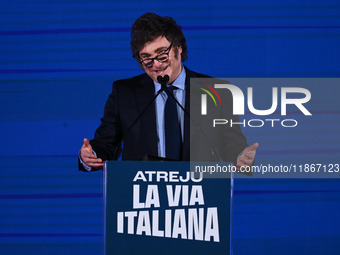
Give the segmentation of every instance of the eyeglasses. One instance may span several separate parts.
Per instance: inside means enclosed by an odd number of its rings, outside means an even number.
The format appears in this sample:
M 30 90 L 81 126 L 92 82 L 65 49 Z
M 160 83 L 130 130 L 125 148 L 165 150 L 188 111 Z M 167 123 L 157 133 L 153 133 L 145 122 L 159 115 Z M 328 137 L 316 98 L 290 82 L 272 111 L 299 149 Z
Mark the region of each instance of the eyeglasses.
M 161 63 L 166 62 L 169 58 L 169 54 L 171 50 L 172 47 L 172 43 L 167 50 L 166 51 L 166 52 L 160 54 L 153 58 L 148 58 L 140 60 L 140 63 L 147 68 L 151 68 L 153 66 L 154 62 L 154 60 L 156 60 Z

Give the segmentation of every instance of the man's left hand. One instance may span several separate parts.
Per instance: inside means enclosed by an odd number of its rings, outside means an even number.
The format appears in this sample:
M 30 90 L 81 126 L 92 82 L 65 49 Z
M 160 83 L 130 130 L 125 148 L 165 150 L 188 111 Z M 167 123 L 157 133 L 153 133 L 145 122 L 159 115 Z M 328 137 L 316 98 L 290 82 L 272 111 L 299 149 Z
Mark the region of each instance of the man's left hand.
M 239 157 L 238 156 L 236 167 L 237 165 L 237 169 L 240 169 L 241 166 L 250 166 L 253 164 L 255 157 L 256 153 L 256 149 L 259 147 L 259 143 L 255 143 L 245 148 Z

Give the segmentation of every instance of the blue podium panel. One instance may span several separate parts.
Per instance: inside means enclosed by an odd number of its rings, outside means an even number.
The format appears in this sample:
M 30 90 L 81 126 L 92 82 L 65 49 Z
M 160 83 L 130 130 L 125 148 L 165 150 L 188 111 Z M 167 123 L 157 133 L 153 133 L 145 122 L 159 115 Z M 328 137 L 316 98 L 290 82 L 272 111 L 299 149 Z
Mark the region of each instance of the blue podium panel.
M 158 254 L 208 254 L 212 251 L 216 254 L 230 254 L 230 218 L 231 184 L 230 179 L 204 179 L 199 176 L 193 176 L 190 172 L 190 162 L 119 162 L 115 161 L 106 163 L 104 178 L 105 216 L 104 245 L 106 254 Z

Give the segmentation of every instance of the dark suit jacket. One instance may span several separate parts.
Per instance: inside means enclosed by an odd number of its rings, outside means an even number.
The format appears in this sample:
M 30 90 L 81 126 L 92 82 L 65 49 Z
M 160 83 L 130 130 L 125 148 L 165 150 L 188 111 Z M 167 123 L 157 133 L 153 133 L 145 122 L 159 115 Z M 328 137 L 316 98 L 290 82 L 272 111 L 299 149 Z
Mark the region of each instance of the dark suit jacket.
M 146 73 L 129 79 L 119 80 L 113 83 L 112 91 L 106 103 L 104 111 L 104 116 L 101 120 L 101 124 L 96 131 L 94 138 L 90 143 L 97 156 L 105 161 L 119 158 L 121 151 L 123 160 L 142 160 L 145 155 L 158 156 L 158 140 L 156 123 L 155 102 L 150 105 L 137 122 L 133 124 L 141 113 L 153 99 L 155 95 L 154 84 L 151 78 Z M 226 143 L 221 151 L 224 155 L 228 155 L 222 159 L 229 161 L 235 161 L 237 156 L 247 145 L 246 140 L 240 129 L 235 128 L 230 132 L 225 139 Z M 182 157 L 184 161 L 190 161 L 190 117 L 185 113 L 184 122 L 184 134 L 183 153 Z M 190 103 L 190 78 L 208 78 L 208 76 L 194 72 L 186 68 L 186 92 L 185 107 L 188 111 Z M 211 159 L 211 149 L 202 138 L 195 146 L 208 147 L 201 154 L 205 158 L 200 158 L 202 161 Z M 78 167 L 83 170 L 81 163 Z M 120 147 L 124 139 L 123 148 Z M 231 95 L 229 99 L 231 105 Z

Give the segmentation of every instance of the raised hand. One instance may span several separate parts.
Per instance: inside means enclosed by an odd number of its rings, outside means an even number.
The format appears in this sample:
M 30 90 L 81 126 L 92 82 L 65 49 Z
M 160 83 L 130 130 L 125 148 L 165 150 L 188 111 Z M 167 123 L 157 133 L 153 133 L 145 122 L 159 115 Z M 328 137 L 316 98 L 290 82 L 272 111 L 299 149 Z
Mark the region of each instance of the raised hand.
M 86 165 L 94 168 L 99 169 L 103 167 L 103 163 L 102 159 L 96 157 L 93 153 L 92 147 L 90 144 L 88 139 L 86 138 L 85 137 L 83 146 L 81 147 L 80 156 L 82 160 Z
M 245 148 L 241 154 L 238 158 L 237 161 L 237 165 L 236 165 L 238 169 L 242 166 L 250 166 L 253 164 L 255 157 L 256 153 L 256 149 L 259 147 L 259 143 L 255 143 Z

